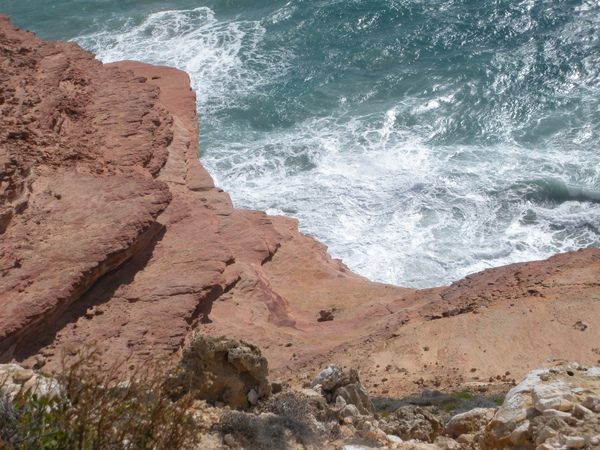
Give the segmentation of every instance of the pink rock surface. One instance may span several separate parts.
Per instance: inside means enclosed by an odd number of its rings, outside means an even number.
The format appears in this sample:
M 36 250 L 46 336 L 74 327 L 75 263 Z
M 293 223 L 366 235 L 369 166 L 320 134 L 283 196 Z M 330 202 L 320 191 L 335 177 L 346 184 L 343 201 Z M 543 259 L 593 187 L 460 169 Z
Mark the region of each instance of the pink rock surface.
M 358 368 L 370 393 L 384 395 L 424 388 L 505 388 L 552 355 L 593 365 L 600 357 L 600 301 L 600 249 L 591 249 L 555 256 L 547 260 L 487 270 L 445 287 L 418 291 L 372 282 L 351 272 L 342 262 L 331 258 L 322 244 L 299 233 L 295 219 L 267 216 L 264 212 L 234 209 L 228 194 L 217 188 L 198 160 L 198 121 L 188 75 L 177 70 L 129 61 L 104 65 L 74 44 L 45 42 L 10 25 L 7 16 L 0 16 L 0 173 L 0 362 L 17 361 L 32 365 L 36 354 L 45 355 L 50 369 L 59 367 L 62 349 L 96 341 L 104 350 L 106 364 L 127 358 L 129 368 L 149 358 L 177 358 L 196 328 L 206 333 L 233 335 L 258 345 L 269 360 L 272 375 L 301 386 L 329 363 Z M 319 321 L 319 311 L 335 307 L 334 320 Z

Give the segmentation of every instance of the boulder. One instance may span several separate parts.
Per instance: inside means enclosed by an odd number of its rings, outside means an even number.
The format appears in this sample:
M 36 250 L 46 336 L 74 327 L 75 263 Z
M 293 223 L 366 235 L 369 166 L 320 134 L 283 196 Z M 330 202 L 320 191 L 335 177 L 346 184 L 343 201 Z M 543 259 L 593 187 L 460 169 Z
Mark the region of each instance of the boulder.
M 57 380 L 53 378 L 43 376 L 29 369 L 26 369 L 16 364 L 0 364 L 0 397 L 5 395 L 11 400 L 15 398 L 18 394 L 28 392 L 34 393 L 40 396 L 44 396 L 53 397 L 59 395 L 60 391 L 59 385 Z
M 333 401 L 335 402 L 338 398 L 342 397 L 347 405 L 355 405 L 361 415 L 374 415 L 376 412 L 375 408 L 364 386 L 360 383 L 353 383 L 337 388 L 334 392 Z
M 376 410 L 366 390 L 360 381 L 357 371 L 354 369 L 344 371 L 339 367 L 334 364 L 330 364 L 327 368 L 321 371 L 315 378 L 311 384 L 312 389 L 321 391 L 330 403 L 338 404 L 342 401 L 339 398 L 343 399 L 343 405 L 351 405 L 355 406 L 359 414 L 371 416 L 376 414 Z
M 336 310 L 336 308 L 326 308 L 328 309 L 324 309 L 320 310 L 319 315 L 320 313 L 320 318 L 317 320 L 321 322 L 326 321 L 332 321 L 334 318 L 334 313 Z
M 388 415 L 380 424 L 380 428 L 386 433 L 398 436 L 404 440 L 415 439 L 431 443 L 441 434 L 444 428 L 443 423 L 439 417 L 417 406 L 410 405 L 402 407 Z
M 342 379 L 342 369 L 334 364 L 329 364 L 327 368 L 319 372 L 311 384 L 311 388 L 321 385 L 322 389 L 326 391 L 330 391 L 335 389 L 338 386 Z
M 600 398 L 600 367 L 588 367 L 560 360 L 549 360 L 538 369 L 529 373 L 522 382 L 509 391 L 502 406 L 498 409 L 493 418 L 485 428 L 479 443 L 482 449 L 501 449 L 513 446 L 521 448 L 543 448 L 557 446 L 575 448 L 583 442 L 591 442 L 598 431 L 600 424 L 600 415 L 585 406 L 596 406 L 596 398 Z
M 262 398 L 268 397 L 271 392 L 271 385 L 268 380 L 268 363 L 256 346 L 247 342 L 224 336 L 217 337 L 198 333 L 194 337 L 188 347 L 184 349 L 176 384 L 186 392 L 192 392 L 199 398 L 213 403 L 221 401 L 232 408 L 240 410 L 244 410 Z
M 496 410 L 495 408 L 476 408 L 469 411 L 453 416 L 444 428 L 444 434 L 456 438 L 463 434 L 474 433 L 483 429 L 493 417 Z

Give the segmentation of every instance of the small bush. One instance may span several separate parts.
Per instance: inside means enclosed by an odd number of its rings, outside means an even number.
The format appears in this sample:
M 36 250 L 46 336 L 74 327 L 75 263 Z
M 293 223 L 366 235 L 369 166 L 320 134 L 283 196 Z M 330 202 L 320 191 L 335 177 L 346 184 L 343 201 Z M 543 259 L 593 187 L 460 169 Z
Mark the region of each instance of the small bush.
M 494 408 L 503 404 L 503 398 L 499 397 L 486 398 L 475 394 L 469 391 L 455 391 L 449 394 L 445 394 L 439 391 L 432 391 L 426 390 L 417 395 L 412 395 L 399 400 L 387 398 L 374 398 L 373 401 L 379 413 L 395 411 L 403 406 L 410 405 L 436 409 L 442 412 L 456 414 L 468 411 L 475 408 Z
M 269 401 L 265 407 L 266 411 L 270 412 L 276 415 L 290 418 L 302 422 L 306 422 L 309 411 L 309 409 L 307 405 L 299 401 L 297 397 L 291 392 L 286 392 L 273 396 Z
M 450 394 L 450 395 L 458 398 L 467 400 L 473 398 L 474 396 L 474 394 L 472 392 L 468 391 L 455 391 Z
M 224 415 L 218 427 L 220 432 L 225 435 L 230 434 L 244 449 L 269 450 L 283 450 L 288 448 L 292 445 L 315 446 L 319 449 L 319 441 L 318 434 L 311 424 L 312 419 L 310 401 L 291 392 L 284 392 L 275 395 L 261 405 L 261 410 L 267 413 L 259 416 L 237 412 L 231 412 Z
M 57 376 L 59 383 L 58 395 L 52 397 L 42 396 L 30 391 L 18 394 L 13 401 L 6 396 L 0 397 L 0 449 L 142 449 L 191 448 L 198 440 L 198 433 L 189 411 L 193 403 L 192 396 L 183 396 L 175 402 L 171 401 L 172 393 L 166 386 L 164 372 L 159 364 L 152 364 L 128 377 L 120 376 L 119 365 L 108 369 L 102 369 L 98 350 L 86 346 Z
M 380 415 L 392 412 L 407 404 L 407 403 L 400 399 L 387 398 L 379 397 L 375 397 L 371 399 L 377 411 Z
M 300 444 L 310 446 L 317 442 L 316 433 L 305 423 L 292 417 L 271 415 L 263 416 L 256 416 L 239 412 L 230 412 L 223 417 L 220 424 L 222 434 L 231 434 L 244 449 L 251 450 L 284 450 L 290 448 L 290 444 L 295 441 Z
M 459 408 L 461 404 L 457 401 L 449 401 L 447 402 L 442 404 L 441 407 L 444 411 L 449 412 L 453 411 Z

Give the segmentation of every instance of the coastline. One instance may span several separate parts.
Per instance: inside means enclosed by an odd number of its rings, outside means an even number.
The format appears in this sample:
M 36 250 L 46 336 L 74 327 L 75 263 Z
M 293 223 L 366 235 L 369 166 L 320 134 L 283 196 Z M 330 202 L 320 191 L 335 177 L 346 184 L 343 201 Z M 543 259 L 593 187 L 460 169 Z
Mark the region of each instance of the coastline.
M 590 249 L 556 255 L 548 259 L 485 270 L 445 287 L 419 290 L 374 283 L 349 271 L 342 262 L 330 258 L 324 245 L 298 232 L 297 220 L 234 208 L 228 194 L 217 187 L 198 159 L 198 120 L 188 75 L 175 69 L 128 62 L 104 65 L 74 44 L 45 42 L 10 25 L 5 15 L 1 18 L 3 67 L 10 78 L 0 123 L 5 164 L 3 192 L 3 276 L 0 280 L 0 361 L 32 364 L 38 353 L 47 359 L 49 368 L 58 364 L 61 349 L 95 340 L 104 346 L 107 363 L 126 356 L 139 363 L 150 355 L 159 358 L 176 357 L 196 329 L 215 334 L 229 334 L 258 344 L 269 361 L 273 375 L 299 387 L 328 361 L 362 370 L 364 382 L 375 395 L 427 387 L 449 389 L 493 383 L 506 387 L 551 356 L 592 364 L 600 358 L 593 343 L 600 342 L 600 331 L 592 325 L 600 318 L 600 287 L 596 281 L 600 268 L 600 249 Z M 319 321 L 319 312 L 333 308 L 334 320 Z

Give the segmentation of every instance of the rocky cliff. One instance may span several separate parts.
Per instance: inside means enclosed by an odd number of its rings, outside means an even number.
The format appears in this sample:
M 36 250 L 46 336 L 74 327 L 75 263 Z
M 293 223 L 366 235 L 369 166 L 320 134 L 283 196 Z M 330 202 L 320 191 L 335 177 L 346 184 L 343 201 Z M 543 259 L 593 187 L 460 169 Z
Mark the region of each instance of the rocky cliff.
M 104 348 L 106 363 L 127 357 L 131 368 L 151 355 L 157 358 L 176 356 L 196 328 L 208 333 L 233 335 L 257 344 L 269 360 L 272 375 L 300 385 L 311 379 L 325 361 L 358 368 L 371 392 L 382 395 L 425 387 L 441 388 L 469 384 L 486 390 L 490 384 L 509 384 L 551 356 L 592 364 L 600 359 L 600 283 L 600 249 L 590 249 L 558 255 L 544 261 L 512 265 L 475 274 L 444 288 L 416 290 L 369 282 L 330 257 L 325 246 L 298 232 L 296 220 L 234 208 L 228 194 L 217 188 L 198 160 L 198 120 L 187 74 L 174 69 L 127 62 L 104 65 L 73 43 L 45 42 L 11 25 L 7 16 L 0 16 L 0 285 L 0 362 L 18 361 L 33 366 L 36 355 L 43 354 L 50 368 L 59 366 L 62 349 L 94 341 Z

